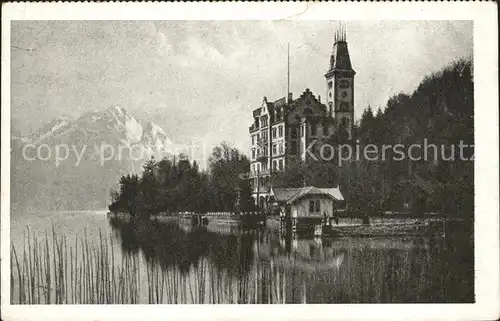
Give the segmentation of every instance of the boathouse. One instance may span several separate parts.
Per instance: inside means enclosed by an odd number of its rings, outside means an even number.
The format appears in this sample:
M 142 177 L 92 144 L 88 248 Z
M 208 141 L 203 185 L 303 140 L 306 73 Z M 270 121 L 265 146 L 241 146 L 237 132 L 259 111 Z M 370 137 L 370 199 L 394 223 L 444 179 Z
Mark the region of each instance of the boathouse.
M 275 201 L 280 210 L 280 216 L 284 217 L 299 218 L 323 218 L 325 217 L 330 218 L 336 215 L 336 211 L 345 209 L 346 204 L 343 196 L 338 187 L 332 188 L 319 188 L 312 186 L 297 188 L 271 188 L 271 199 Z

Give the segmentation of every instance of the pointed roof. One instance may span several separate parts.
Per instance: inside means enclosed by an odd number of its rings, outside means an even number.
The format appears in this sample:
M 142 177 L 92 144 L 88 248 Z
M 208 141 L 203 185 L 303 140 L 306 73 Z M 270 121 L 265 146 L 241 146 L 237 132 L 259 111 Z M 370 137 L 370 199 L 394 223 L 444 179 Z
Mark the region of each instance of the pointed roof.
M 279 188 L 272 188 L 272 193 L 277 202 L 286 202 L 299 192 L 302 188 L 288 188 L 283 187 Z
M 334 43 L 332 53 L 331 55 L 329 68 L 327 74 L 328 75 L 334 71 L 339 70 L 350 71 L 355 72 L 352 68 L 351 62 L 346 39 L 346 32 L 345 27 L 340 26 L 340 30 L 336 31 L 334 38 Z
M 346 41 L 338 41 L 334 43 L 330 64 L 330 71 L 335 69 L 340 70 L 353 70 L 350 59 L 347 43 Z

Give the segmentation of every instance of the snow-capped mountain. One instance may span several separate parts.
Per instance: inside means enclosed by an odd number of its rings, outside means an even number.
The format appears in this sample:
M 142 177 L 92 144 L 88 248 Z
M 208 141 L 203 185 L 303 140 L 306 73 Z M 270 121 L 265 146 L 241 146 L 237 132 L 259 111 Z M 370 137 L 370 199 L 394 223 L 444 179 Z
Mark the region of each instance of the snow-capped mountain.
M 70 118 L 66 116 L 59 116 L 48 123 L 44 125 L 38 130 L 35 133 L 31 138 L 33 139 L 35 143 L 41 142 L 61 133 L 68 129 L 70 122 Z
M 93 111 L 85 113 L 76 119 L 71 121 L 68 117 L 59 117 L 46 124 L 31 137 L 34 143 L 83 143 L 92 140 L 99 140 L 111 144 L 117 143 L 126 144 L 132 144 L 139 143 L 142 137 L 143 131 L 142 125 L 130 114 L 122 107 L 113 106 L 103 111 Z
M 74 119 L 67 117 L 57 117 L 43 126 L 29 137 L 20 137 L 13 135 L 11 139 L 12 187 L 13 202 L 29 203 L 31 207 L 40 207 L 65 209 L 72 208 L 86 208 L 105 207 L 108 200 L 109 190 L 117 184 L 120 175 L 140 171 L 145 160 L 154 155 L 157 159 L 166 156 L 165 151 L 174 154 L 175 150 L 172 141 L 161 127 L 151 121 L 142 124 L 124 108 L 114 106 L 105 110 L 87 112 Z M 69 151 L 67 159 L 55 162 L 55 152 L 58 146 L 67 146 Z M 36 159 L 37 146 L 46 146 L 41 151 L 43 157 L 47 157 L 48 149 L 52 153 L 50 159 Z M 35 146 L 24 150 L 30 159 L 26 159 L 22 148 L 28 144 Z M 134 150 L 133 158 L 129 150 Z M 119 154 L 120 149 L 126 150 Z
M 141 140 L 141 144 L 149 148 L 151 152 L 159 152 L 163 151 L 166 152 L 171 151 L 169 152 L 174 152 L 174 145 L 162 128 L 150 121 L 144 128 Z

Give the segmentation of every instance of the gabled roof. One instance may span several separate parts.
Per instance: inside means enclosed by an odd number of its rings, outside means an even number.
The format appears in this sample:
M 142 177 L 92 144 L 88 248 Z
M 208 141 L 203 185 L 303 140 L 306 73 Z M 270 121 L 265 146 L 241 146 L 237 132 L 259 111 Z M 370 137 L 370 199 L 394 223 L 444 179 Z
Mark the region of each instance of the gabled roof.
M 296 188 L 273 188 L 272 192 L 277 202 L 291 204 L 302 197 L 314 195 L 321 195 L 329 197 L 335 200 L 344 200 L 344 198 L 340 191 L 338 187 L 334 188 L 319 188 L 312 186 Z
M 277 202 L 286 202 L 296 194 L 298 193 L 301 188 L 272 188 L 272 193 Z
M 332 195 L 336 200 L 344 200 L 344 198 L 338 187 L 334 188 L 320 188 L 321 191 L 328 194 Z

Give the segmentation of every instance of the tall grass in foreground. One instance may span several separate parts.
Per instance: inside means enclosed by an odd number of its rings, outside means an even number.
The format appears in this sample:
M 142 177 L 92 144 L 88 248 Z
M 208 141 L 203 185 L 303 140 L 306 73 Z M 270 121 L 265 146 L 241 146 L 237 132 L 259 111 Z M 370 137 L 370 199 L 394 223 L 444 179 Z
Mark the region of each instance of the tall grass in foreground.
M 44 238 L 40 239 L 36 236 L 31 236 L 28 228 L 24 239 L 22 252 L 18 253 L 13 243 L 11 247 L 11 302 L 22 304 L 104 304 L 137 303 L 140 291 L 139 264 L 138 257 L 123 255 L 119 261 L 115 255 L 112 240 L 108 242 L 99 231 L 99 245 L 89 244 L 85 230 L 83 239 L 76 236 L 73 244 L 69 244 L 66 236 L 58 237 L 53 229 L 51 239 L 46 233 Z
M 227 303 L 285 303 L 287 296 L 287 286 L 285 270 L 269 264 L 263 265 L 255 262 L 247 273 L 236 276 L 218 268 L 207 258 L 200 259 L 198 264 L 189 266 L 189 271 L 183 271 L 177 266 L 164 267 L 158 259 L 150 259 L 141 265 L 140 253 L 115 253 L 113 239 L 107 240 L 99 231 L 99 239 L 97 244 L 90 242 L 85 231 L 83 237 L 76 236 L 71 242 L 64 236 L 57 236 L 53 227 L 51 235 L 46 234 L 41 238 L 31 234 L 28 228 L 20 253 L 13 243 L 11 249 L 11 303 L 16 304 L 129 304 L 144 303 L 159 304 L 192 303 L 196 304 Z

